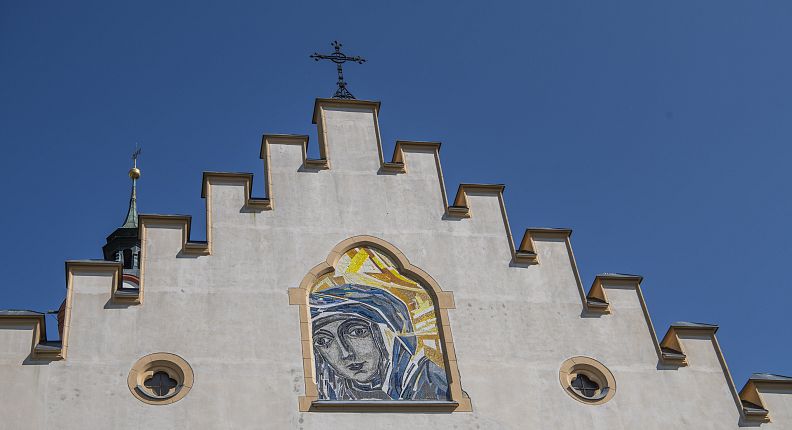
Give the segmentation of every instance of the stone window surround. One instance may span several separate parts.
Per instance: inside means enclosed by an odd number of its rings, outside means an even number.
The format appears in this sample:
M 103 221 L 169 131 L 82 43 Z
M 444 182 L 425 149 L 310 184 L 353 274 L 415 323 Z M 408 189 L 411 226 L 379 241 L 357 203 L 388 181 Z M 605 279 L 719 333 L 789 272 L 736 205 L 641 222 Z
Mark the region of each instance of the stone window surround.
M 185 397 L 193 386 L 194 378 L 192 368 L 184 359 L 175 354 L 160 352 L 147 355 L 138 360 L 132 367 L 127 380 L 130 391 L 136 398 L 145 403 L 153 405 L 162 405 L 171 404 Z M 168 376 L 176 381 L 177 385 L 173 391 L 163 396 L 155 396 L 144 387 L 144 382 L 157 372 L 165 372 Z
M 559 371 L 559 382 L 566 393 L 579 402 L 591 405 L 598 405 L 606 403 L 615 396 L 616 390 L 616 384 L 614 376 L 607 367 L 598 361 L 592 358 L 583 356 L 577 356 L 568 359 L 563 362 Z M 602 395 L 591 397 L 586 397 L 577 392 L 571 385 L 572 382 L 578 374 L 583 374 L 598 385 L 600 389 L 605 391 Z
M 408 259 L 393 245 L 377 237 L 361 235 L 349 238 L 336 245 L 330 252 L 326 260 L 313 268 L 303 279 L 298 288 L 289 288 L 289 304 L 298 306 L 303 362 L 304 396 L 299 397 L 299 411 L 304 412 L 331 409 L 370 411 L 389 411 L 400 410 L 459 412 L 472 412 L 471 400 L 461 388 L 459 371 L 448 316 L 448 309 L 455 308 L 452 292 L 443 291 L 434 279 L 421 269 L 409 263 Z M 319 400 L 315 377 L 315 368 L 311 335 L 310 310 L 308 304 L 308 294 L 318 279 L 335 270 L 338 261 L 348 250 L 362 246 L 370 246 L 387 253 L 403 272 L 422 284 L 434 301 L 437 311 L 436 316 L 441 339 L 443 343 L 445 366 L 449 380 L 450 402 L 398 401 L 354 401 L 332 402 Z

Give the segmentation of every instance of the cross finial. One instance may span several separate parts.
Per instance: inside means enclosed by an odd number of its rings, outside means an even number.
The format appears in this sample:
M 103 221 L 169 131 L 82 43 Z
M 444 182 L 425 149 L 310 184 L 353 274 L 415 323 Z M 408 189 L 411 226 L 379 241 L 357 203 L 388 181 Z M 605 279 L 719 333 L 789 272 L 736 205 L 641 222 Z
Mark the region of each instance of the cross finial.
M 141 153 L 142 149 L 141 147 L 140 149 L 136 143 L 136 148 L 131 157 L 133 161 L 134 165 L 133 167 L 136 168 L 137 159 Z
M 142 148 L 141 147 L 140 149 L 136 143 L 136 148 L 131 157 L 133 161 L 133 167 L 129 172 L 129 176 L 134 180 L 138 179 L 140 176 L 140 171 L 137 167 L 137 160 L 141 153 Z
M 134 165 L 129 171 L 128 174 L 132 182 L 132 188 L 128 211 L 127 216 L 123 225 L 122 228 L 138 228 L 138 216 L 136 202 L 136 181 L 141 177 L 141 172 L 139 168 L 137 168 L 137 160 L 141 153 L 141 149 L 136 145 L 136 149 L 132 154 L 132 158 Z
M 349 99 L 356 99 L 348 90 L 343 77 L 342 64 L 348 61 L 363 64 L 366 60 L 359 56 L 348 56 L 340 51 L 342 44 L 337 41 L 333 41 L 331 45 L 334 47 L 335 52 L 327 55 L 316 53 L 316 52 L 309 57 L 317 61 L 324 59 L 331 61 L 337 65 L 338 80 L 337 82 L 338 88 L 332 98 Z

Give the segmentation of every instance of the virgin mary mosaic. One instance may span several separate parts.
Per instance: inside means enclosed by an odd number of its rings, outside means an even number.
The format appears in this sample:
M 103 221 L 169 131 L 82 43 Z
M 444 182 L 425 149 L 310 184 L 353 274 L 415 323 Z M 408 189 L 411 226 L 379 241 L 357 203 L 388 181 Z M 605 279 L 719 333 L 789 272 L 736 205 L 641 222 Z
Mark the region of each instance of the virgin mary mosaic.
M 398 269 L 386 255 L 367 246 L 349 250 L 336 265 L 335 272 L 322 277 L 312 289 L 309 297 L 314 355 L 319 398 L 323 400 L 446 400 L 450 397 L 434 306 L 431 297 L 421 285 L 399 273 Z

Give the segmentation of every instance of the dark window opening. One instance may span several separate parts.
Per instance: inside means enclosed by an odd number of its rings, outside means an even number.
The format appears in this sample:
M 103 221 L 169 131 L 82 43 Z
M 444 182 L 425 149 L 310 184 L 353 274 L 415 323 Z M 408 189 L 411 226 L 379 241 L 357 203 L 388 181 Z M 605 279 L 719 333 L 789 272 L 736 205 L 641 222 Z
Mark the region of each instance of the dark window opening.
M 132 250 L 130 249 L 125 249 L 123 252 L 123 265 L 125 269 L 133 269 L 132 265 L 133 261 L 132 256 Z
M 585 397 L 589 398 L 594 397 L 597 392 L 600 388 L 598 384 L 586 376 L 582 374 L 578 374 L 575 378 L 571 383 L 572 388 L 579 394 Z
M 158 371 L 150 378 L 144 382 L 144 386 L 150 389 L 156 396 L 165 396 L 174 388 L 178 385 L 176 380 L 170 378 L 166 372 Z

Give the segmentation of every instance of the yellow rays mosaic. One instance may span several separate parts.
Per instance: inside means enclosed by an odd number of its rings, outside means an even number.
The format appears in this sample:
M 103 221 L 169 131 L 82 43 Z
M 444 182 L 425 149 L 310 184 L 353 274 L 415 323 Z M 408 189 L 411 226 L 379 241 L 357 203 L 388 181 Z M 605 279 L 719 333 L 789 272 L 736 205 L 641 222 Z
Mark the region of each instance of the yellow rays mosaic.
M 337 264 L 334 273 L 326 275 L 315 284 L 312 292 L 319 292 L 337 285 L 350 284 L 360 284 L 384 289 L 399 298 L 408 306 L 412 320 L 413 334 L 419 338 L 418 346 L 429 359 L 442 368 L 444 367 L 441 343 L 437 327 L 437 322 L 433 302 L 430 296 L 422 286 L 413 280 L 402 275 L 395 264 L 384 254 L 368 247 L 360 247 L 347 251 Z
M 432 297 L 422 285 L 400 272 L 398 266 L 385 254 L 371 247 L 357 247 L 346 252 L 338 261 L 333 272 L 320 278 L 310 291 L 310 304 L 313 346 L 316 363 L 316 379 L 320 398 L 334 400 L 447 400 L 449 395 L 441 341 Z

